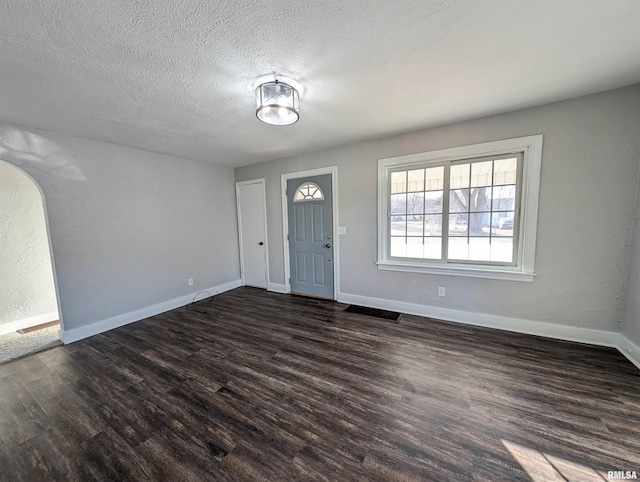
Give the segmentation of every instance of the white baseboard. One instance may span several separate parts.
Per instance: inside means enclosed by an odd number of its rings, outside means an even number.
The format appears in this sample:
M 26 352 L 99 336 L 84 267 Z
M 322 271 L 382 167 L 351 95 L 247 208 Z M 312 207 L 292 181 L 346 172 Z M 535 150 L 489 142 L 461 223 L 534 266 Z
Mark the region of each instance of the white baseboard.
M 487 314 L 448 309 L 362 296 L 341 293 L 338 298 L 340 302 L 376 308 L 443 320 L 462 323 L 551 338 L 610 347 L 619 348 L 620 333 L 570 326 L 559 325 L 551 323 L 520 319 Z
M 640 369 L 640 347 L 633 342 L 624 335 L 619 333 L 619 341 L 618 350 L 637 367 Z
M 267 290 L 270 291 L 280 293 L 287 293 L 286 286 L 287 285 L 275 283 L 268 282 L 270 283 L 267 283 Z
M 241 280 L 234 280 L 234 281 L 196 292 L 143 308 L 84 326 L 64 331 L 62 335 L 62 341 L 66 344 L 74 342 L 128 324 L 162 313 L 184 306 L 192 302 L 195 296 L 202 293 L 197 300 L 203 299 L 207 297 L 205 292 L 209 292 L 212 296 L 241 286 Z
M 431 318 L 462 323 L 551 338 L 617 348 L 621 353 L 640 369 L 640 347 L 620 333 L 528 320 L 436 307 L 343 293 L 339 293 L 337 301 Z M 212 296 L 241 286 L 241 280 L 237 280 L 193 293 L 77 328 L 62 332 L 62 341 L 67 344 L 189 304 L 199 292 L 210 292 Z M 56 313 L 12 323 L 32 322 L 26 326 L 32 326 L 57 319 L 58 314 Z M 286 293 L 285 285 L 269 283 L 267 289 L 274 292 Z M 13 328 L 13 323 L 4 326 L 12 325 L 12 329 L 6 332 L 15 331 L 24 327 Z M 39 323 L 32 323 L 37 319 Z
M 52 312 L 21 320 L 0 324 L 0 335 L 15 332 L 19 330 L 28 328 L 60 319 L 58 312 Z

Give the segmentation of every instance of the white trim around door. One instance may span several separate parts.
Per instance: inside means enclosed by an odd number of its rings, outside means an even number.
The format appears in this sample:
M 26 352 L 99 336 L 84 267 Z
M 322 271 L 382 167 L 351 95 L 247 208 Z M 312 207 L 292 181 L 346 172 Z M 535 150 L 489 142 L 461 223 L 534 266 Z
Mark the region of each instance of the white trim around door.
M 332 181 L 332 213 L 333 215 L 332 236 L 334 248 L 333 261 L 334 278 L 333 299 L 336 300 L 340 291 L 339 260 L 339 236 L 337 236 L 338 228 L 338 177 L 337 166 L 331 166 L 327 167 L 282 174 L 281 179 L 282 215 L 283 222 L 282 227 L 283 239 L 285 285 L 285 293 L 291 293 L 290 273 L 289 244 L 287 238 L 288 230 L 287 187 L 287 180 L 320 175 L 330 174 Z

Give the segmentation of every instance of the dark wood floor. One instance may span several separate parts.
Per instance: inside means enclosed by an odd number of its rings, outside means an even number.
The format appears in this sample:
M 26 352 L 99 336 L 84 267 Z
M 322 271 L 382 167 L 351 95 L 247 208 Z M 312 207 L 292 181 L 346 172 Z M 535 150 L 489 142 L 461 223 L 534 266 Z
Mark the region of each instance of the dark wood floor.
M 89 480 L 295 480 L 378 481 L 407 480 L 570 481 L 607 480 L 608 470 L 636 470 L 640 475 L 640 371 L 615 350 L 582 345 L 403 315 L 397 322 L 344 312 L 341 304 L 242 288 L 79 342 L 0 366 L 0 479 L 10 481 Z

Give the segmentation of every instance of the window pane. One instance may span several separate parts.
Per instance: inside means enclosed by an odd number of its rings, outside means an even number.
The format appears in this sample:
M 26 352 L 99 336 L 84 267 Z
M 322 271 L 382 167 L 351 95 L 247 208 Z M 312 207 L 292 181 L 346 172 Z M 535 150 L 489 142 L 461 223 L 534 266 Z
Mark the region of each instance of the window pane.
M 442 236 L 442 215 L 429 215 L 425 217 L 425 229 L 424 234 L 431 237 L 436 236 Z
M 391 256 L 395 257 L 425 259 L 442 259 L 442 238 L 438 237 L 427 238 L 417 237 L 391 237 Z
M 511 210 L 515 210 L 516 189 L 516 185 L 501 185 L 493 188 L 493 211 Z
M 433 237 L 431 238 L 424 238 L 424 259 L 442 259 L 442 239 Z
M 391 214 L 402 214 L 406 213 L 406 208 L 407 194 L 391 194 Z
M 408 217 L 407 224 L 407 236 L 418 236 L 422 237 L 424 230 L 424 216 L 420 215 L 413 215 Z
M 495 235 L 500 236 L 507 236 L 512 237 L 514 232 L 514 228 L 515 212 L 500 212 L 498 219 L 496 224 Z
M 468 238 L 464 237 L 450 237 L 448 243 L 448 258 L 458 260 L 468 260 Z
M 498 222 L 499 218 L 505 216 L 505 214 L 504 213 L 500 213 L 492 212 L 490 215 L 489 226 L 490 224 L 492 234 L 495 235 L 498 224 Z
M 391 224 L 390 222 L 391 234 L 393 236 L 406 236 L 406 221 L 404 220 L 404 216 L 398 216 L 396 217 L 392 217 Z
M 486 262 L 491 261 L 491 246 L 489 238 L 477 238 L 473 237 L 469 239 L 469 260 L 478 261 L 482 261 Z
M 467 236 L 468 220 L 469 215 L 466 213 L 459 214 L 454 214 L 449 216 L 449 236 Z
M 463 261 L 470 261 L 491 262 L 491 245 L 489 237 L 481 238 L 474 237 L 468 238 L 458 238 L 449 238 L 449 259 L 453 259 Z
M 426 169 L 426 191 L 440 190 L 444 190 L 444 166 L 440 166 L 438 167 L 430 168 Z
M 424 259 L 424 251 L 423 238 L 422 237 L 418 238 L 408 238 L 407 243 L 407 257 L 414 258 Z
M 443 191 L 434 191 L 432 192 L 425 192 L 425 213 L 441 213 L 443 208 Z
M 425 192 L 414 192 L 407 194 L 407 212 L 414 214 L 420 214 L 424 213 L 424 202 Z
M 442 238 L 407 238 L 407 258 L 433 259 L 442 259 Z
M 492 186 L 492 171 L 493 161 L 485 161 L 483 162 L 478 162 L 472 163 L 471 168 L 471 187 Z
M 407 252 L 406 237 L 395 237 L 393 236 L 390 238 L 391 242 L 391 251 L 390 255 L 393 257 L 406 257 Z
M 450 189 L 454 189 L 465 188 L 469 187 L 470 164 L 466 163 L 467 164 L 459 164 L 450 166 Z
M 517 158 L 513 158 L 509 159 L 500 159 L 494 161 L 494 185 L 509 184 L 515 184 L 517 179 Z
M 450 191 L 450 195 L 449 208 L 450 212 L 454 213 L 461 212 L 468 212 L 469 194 L 469 189 L 456 189 Z
M 491 210 L 491 203 L 492 187 L 478 187 L 470 190 L 470 211 L 473 212 L 487 211 Z
M 424 191 L 424 187 L 425 169 L 420 169 L 418 170 L 414 170 L 408 171 L 408 192 Z
M 491 245 L 491 261 L 498 262 L 513 263 L 513 238 L 493 238 Z
M 442 238 L 420 238 L 416 237 L 414 238 L 408 238 L 406 246 L 406 256 L 411 258 L 428 259 L 442 259 Z
M 469 216 L 469 235 L 474 236 L 490 236 L 491 212 L 486 212 L 484 213 L 471 213 Z
M 402 171 L 398 172 L 391 173 L 391 193 L 399 193 L 406 192 L 406 181 L 407 171 Z
M 298 202 L 318 200 L 323 200 L 324 196 L 322 191 L 320 187 L 316 184 L 312 182 L 307 182 L 309 183 L 304 183 L 298 187 L 294 196 L 294 202 Z

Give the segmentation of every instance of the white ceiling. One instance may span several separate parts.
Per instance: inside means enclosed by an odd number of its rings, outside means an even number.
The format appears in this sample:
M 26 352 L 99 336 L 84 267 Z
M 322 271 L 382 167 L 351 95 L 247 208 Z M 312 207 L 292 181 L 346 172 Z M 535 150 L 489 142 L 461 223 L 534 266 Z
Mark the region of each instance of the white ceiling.
M 3 0 L 0 4 L 0 120 L 222 165 L 239 166 L 311 151 L 319 148 L 497 113 L 611 89 L 640 82 L 640 1 L 634 0 L 94 0 Z M 254 93 L 257 79 L 276 73 L 301 84 L 301 121 L 289 127 L 269 127 L 256 119 Z

